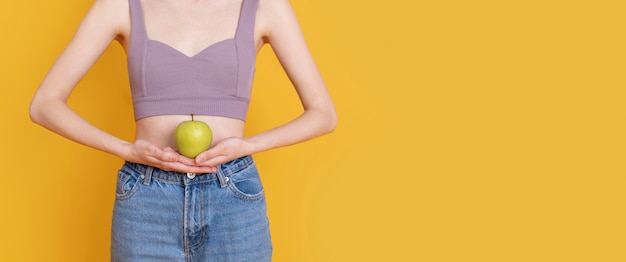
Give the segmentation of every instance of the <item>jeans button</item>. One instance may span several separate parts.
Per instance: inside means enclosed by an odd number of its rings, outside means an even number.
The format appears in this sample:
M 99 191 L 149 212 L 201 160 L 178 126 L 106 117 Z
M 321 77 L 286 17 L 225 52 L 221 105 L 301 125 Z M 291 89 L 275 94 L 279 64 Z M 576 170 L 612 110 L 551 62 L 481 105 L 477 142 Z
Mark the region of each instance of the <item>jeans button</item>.
M 189 179 L 193 179 L 196 175 L 197 174 L 189 172 L 188 171 L 187 176 Z

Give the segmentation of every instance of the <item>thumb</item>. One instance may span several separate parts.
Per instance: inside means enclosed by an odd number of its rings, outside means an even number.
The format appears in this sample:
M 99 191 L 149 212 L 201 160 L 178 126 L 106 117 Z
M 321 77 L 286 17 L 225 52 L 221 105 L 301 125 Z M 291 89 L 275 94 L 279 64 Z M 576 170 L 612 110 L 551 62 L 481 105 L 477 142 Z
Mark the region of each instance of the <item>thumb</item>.
M 219 144 L 201 153 L 195 158 L 197 164 L 198 163 L 202 163 L 215 157 L 219 155 L 220 155 L 220 148 Z

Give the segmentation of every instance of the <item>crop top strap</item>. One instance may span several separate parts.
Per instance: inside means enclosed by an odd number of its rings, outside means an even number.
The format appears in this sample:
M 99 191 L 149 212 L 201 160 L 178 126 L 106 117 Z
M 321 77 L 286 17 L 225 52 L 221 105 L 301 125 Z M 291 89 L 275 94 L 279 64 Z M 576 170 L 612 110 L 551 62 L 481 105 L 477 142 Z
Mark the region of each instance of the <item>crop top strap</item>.
M 147 34 L 143 12 L 140 0 L 129 0 L 129 4 L 131 20 L 131 33 L 130 38 L 134 41 L 131 41 L 131 49 L 134 42 L 135 45 L 144 43 L 147 39 Z
M 254 43 L 254 30 L 256 15 L 257 8 L 259 0 L 243 0 L 241 11 L 235 36 L 238 42 L 250 42 Z

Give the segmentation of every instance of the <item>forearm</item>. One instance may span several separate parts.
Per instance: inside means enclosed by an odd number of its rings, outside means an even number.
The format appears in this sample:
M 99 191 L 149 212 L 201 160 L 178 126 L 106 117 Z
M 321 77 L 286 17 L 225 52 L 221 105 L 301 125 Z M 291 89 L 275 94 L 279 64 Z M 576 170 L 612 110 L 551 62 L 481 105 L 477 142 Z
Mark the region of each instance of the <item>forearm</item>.
M 30 112 L 30 116 L 32 121 L 66 138 L 76 142 L 123 158 L 125 150 L 130 143 L 114 136 L 96 127 L 81 117 L 67 106 L 65 102 L 54 99 L 37 98 L 32 101 Z
M 307 110 L 297 118 L 286 124 L 263 132 L 246 138 L 246 140 L 250 146 L 249 150 L 250 154 L 299 143 L 330 133 L 334 130 L 337 122 L 336 115 L 333 108 L 322 110 Z

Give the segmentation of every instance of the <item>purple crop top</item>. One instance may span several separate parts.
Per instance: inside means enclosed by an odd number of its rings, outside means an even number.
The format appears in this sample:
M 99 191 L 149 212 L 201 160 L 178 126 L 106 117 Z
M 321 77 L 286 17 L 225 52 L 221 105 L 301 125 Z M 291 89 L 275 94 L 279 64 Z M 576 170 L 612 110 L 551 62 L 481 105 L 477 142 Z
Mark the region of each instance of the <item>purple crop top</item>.
M 181 114 L 212 115 L 239 119 L 245 121 L 248 109 L 252 83 L 255 70 L 256 52 L 254 37 L 254 25 L 258 0 L 243 0 L 235 36 L 211 45 L 195 55 L 190 57 L 163 43 L 148 38 L 140 0 L 130 0 L 131 27 L 130 48 L 128 54 L 128 67 L 135 120 L 151 116 Z

